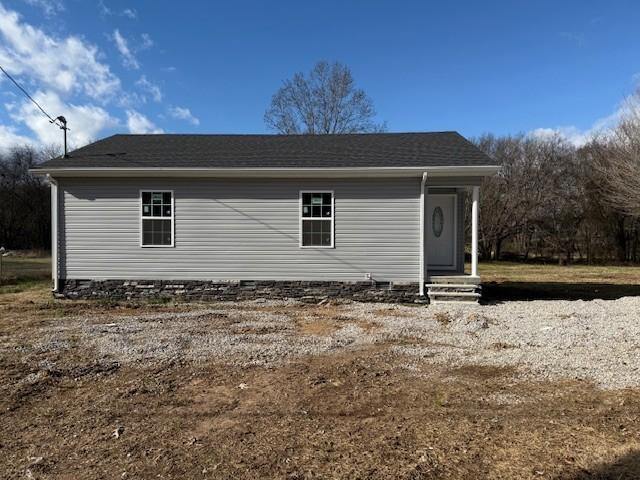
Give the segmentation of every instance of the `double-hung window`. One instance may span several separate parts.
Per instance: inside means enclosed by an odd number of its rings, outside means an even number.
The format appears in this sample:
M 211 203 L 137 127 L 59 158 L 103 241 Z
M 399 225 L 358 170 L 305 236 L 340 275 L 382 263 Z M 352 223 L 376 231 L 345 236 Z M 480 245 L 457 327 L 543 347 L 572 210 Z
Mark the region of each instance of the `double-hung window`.
M 171 247 L 174 243 L 174 204 L 172 191 L 141 191 L 141 246 L 146 247 Z
M 332 248 L 334 245 L 334 197 L 333 192 L 327 191 L 300 191 L 300 206 L 301 210 L 300 215 L 300 231 L 301 235 L 300 242 L 300 247 L 309 247 Z

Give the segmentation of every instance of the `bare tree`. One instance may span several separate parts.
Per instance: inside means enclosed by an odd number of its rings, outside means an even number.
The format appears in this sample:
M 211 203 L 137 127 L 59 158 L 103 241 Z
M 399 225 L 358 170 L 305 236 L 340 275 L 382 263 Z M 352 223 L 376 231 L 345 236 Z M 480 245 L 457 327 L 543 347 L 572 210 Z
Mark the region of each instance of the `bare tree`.
M 538 140 L 521 136 L 495 137 L 491 135 L 485 135 L 476 141 L 477 146 L 497 161 L 502 167 L 498 174 L 483 181 L 480 214 L 480 247 L 483 258 L 499 259 L 504 243 L 523 233 L 530 235 L 534 226 L 533 219 L 537 217 L 547 183 L 545 177 L 545 150 Z
M 596 167 L 600 172 L 600 186 L 605 199 L 609 206 L 620 212 L 640 218 L 640 89 L 628 100 L 625 111 L 611 138 L 598 141 L 592 146 Z
M 575 154 L 575 149 L 560 137 L 542 138 L 522 136 L 495 137 L 491 135 L 485 135 L 476 141 L 477 145 L 501 165 L 501 170 L 497 175 L 484 179 L 481 196 L 480 247 L 483 258 L 499 259 L 505 246 L 509 247 L 510 253 L 526 260 L 533 249 L 539 254 L 543 251 L 550 252 L 559 259 L 570 261 L 578 249 L 576 237 L 584 217 L 584 192 L 582 170 Z
M 533 210 L 534 215 L 532 219 L 538 241 L 542 247 L 552 251 L 557 257 L 560 263 L 569 263 L 579 249 L 577 245 L 579 230 L 585 220 L 585 184 L 582 163 L 578 161 L 575 149 L 560 137 L 550 139 L 538 140 L 538 163 L 540 167 L 544 183 L 538 207 Z
M 385 131 L 385 125 L 374 123 L 376 113 L 372 101 L 363 90 L 356 88 L 350 69 L 346 66 L 339 63 L 328 64 L 325 60 L 317 63 L 307 77 L 302 73 L 296 73 L 292 79 L 284 81 L 283 85 L 272 98 L 271 104 L 263 117 L 268 127 L 282 134 L 334 134 Z
M 3 207 L 0 211 L 0 244 L 8 248 L 17 249 L 50 249 L 50 200 L 49 187 L 43 179 L 30 174 L 28 170 L 40 162 L 58 154 L 59 150 L 52 147 L 43 148 L 39 150 L 29 146 L 18 146 L 0 154 L 0 201 Z

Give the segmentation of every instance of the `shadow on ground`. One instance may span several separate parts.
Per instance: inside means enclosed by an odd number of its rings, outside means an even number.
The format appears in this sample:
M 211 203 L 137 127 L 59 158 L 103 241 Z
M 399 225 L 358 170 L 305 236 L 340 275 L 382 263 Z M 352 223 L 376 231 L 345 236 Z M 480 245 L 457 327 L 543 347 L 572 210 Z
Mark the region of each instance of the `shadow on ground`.
M 490 283 L 483 283 L 482 288 L 483 299 L 487 302 L 514 300 L 590 300 L 596 299 L 613 300 L 628 296 L 640 296 L 640 285 L 628 285 L 597 283 L 540 282 L 492 282 Z
M 640 451 L 635 450 L 615 460 L 614 462 L 597 465 L 593 468 L 583 469 L 579 472 L 571 474 L 564 475 L 557 477 L 557 480 L 634 480 L 640 478 Z

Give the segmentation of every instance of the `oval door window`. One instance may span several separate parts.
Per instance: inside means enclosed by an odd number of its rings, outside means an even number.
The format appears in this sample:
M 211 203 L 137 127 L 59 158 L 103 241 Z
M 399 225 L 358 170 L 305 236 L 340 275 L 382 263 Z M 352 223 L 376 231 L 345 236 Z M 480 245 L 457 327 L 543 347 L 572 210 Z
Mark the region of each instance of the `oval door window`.
M 433 210 L 432 221 L 432 227 L 433 233 L 435 237 L 440 237 L 443 231 L 444 223 L 444 217 L 443 212 L 440 206 L 438 206 Z

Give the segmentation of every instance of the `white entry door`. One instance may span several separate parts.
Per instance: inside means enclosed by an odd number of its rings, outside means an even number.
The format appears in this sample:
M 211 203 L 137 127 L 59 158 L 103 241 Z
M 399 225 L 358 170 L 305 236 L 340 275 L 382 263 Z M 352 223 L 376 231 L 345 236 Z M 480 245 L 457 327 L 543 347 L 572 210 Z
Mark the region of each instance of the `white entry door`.
M 428 269 L 433 270 L 452 270 L 456 268 L 456 252 L 457 194 L 429 194 L 427 198 L 426 214 L 425 218 L 427 259 Z

